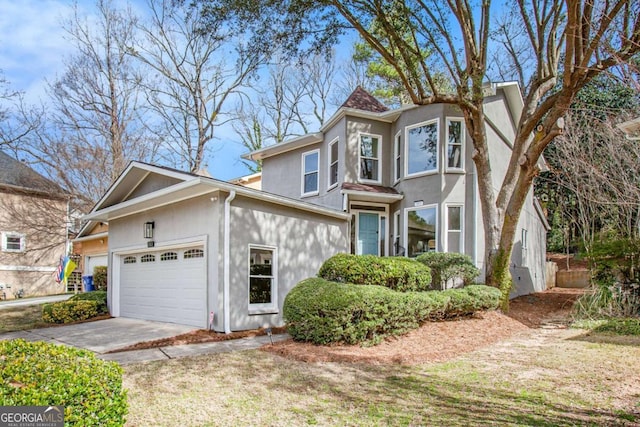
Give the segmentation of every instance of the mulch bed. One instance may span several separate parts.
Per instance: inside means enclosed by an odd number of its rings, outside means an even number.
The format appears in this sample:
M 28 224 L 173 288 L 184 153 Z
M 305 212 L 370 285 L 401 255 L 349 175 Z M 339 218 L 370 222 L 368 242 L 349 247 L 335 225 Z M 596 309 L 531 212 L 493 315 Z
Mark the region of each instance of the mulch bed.
M 339 344 L 327 346 L 296 342 L 290 339 L 263 346 L 260 350 L 276 354 L 282 357 L 307 362 L 329 362 L 381 364 L 416 364 L 446 360 L 461 354 L 492 344 L 533 328 L 538 328 L 550 319 L 556 322 L 569 316 L 573 302 L 585 291 L 581 289 L 566 289 L 554 288 L 543 292 L 516 298 L 511 301 L 509 313 L 505 314 L 499 311 L 478 313 L 472 317 L 440 322 L 428 322 L 418 329 L 402 336 L 389 338 L 380 344 L 372 347 Z M 198 330 L 171 338 L 137 344 L 117 351 L 142 349 L 184 344 L 211 342 L 265 335 L 266 329 L 228 333 L 226 334 L 203 330 Z M 285 333 L 285 328 L 272 328 L 272 334 Z

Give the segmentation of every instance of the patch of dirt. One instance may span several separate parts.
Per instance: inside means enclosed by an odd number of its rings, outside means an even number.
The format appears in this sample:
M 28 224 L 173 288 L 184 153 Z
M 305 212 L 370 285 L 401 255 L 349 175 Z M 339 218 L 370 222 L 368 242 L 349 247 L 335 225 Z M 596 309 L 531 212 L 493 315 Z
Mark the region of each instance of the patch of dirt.
M 264 346 L 261 350 L 277 354 L 283 357 L 308 362 L 340 362 L 382 364 L 415 364 L 445 360 L 489 345 L 534 328 L 547 327 L 565 327 L 573 302 L 585 291 L 581 289 L 566 289 L 554 288 L 543 292 L 516 298 L 511 301 L 509 314 L 504 314 L 498 311 L 479 313 L 471 317 L 441 322 L 428 322 L 418 329 L 399 337 L 391 337 L 378 345 L 370 347 L 363 347 L 356 345 L 341 345 L 321 346 L 287 340 Z M 176 345 L 221 341 L 263 335 L 268 332 L 264 329 L 225 334 L 204 330 L 198 330 L 171 338 L 141 343 L 116 351 L 135 350 Z M 286 328 L 272 328 L 272 334 L 286 333 Z
M 498 342 L 520 333 L 524 333 L 534 328 L 566 328 L 573 303 L 585 291 L 581 289 L 568 289 L 554 288 L 543 292 L 516 298 L 511 301 L 509 313 L 505 314 L 499 311 L 479 313 L 472 317 L 442 322 L 428 322 L 418 329 L 399 337 L 389 338 L 379 345 L 371 347 L 363 347 L 356 345 L 339 345 L 323 346 L 286 340 L 262 347 L 262 350 L 274 353 L 283 357 L 308 362 L 341 362 L 379 364 L 416 364 L 446 360 Z

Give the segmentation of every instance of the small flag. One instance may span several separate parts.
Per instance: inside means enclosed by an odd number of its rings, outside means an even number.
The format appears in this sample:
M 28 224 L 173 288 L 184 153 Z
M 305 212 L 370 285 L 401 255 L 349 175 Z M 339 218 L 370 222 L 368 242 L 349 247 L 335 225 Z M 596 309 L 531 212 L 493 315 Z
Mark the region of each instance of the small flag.
M 63 271 L 63 276 L 62 281 L 66 284 L 71 274 L 75 269 L 76 265 L 69 257 L 65 257 L 65 263 Z
M 64 260 L 62 256 L 60 258 L 59 264 L 55 273 L 55 280 L 58 284 L 59 283 L 61 282 L 63 278 L 64 266 Z

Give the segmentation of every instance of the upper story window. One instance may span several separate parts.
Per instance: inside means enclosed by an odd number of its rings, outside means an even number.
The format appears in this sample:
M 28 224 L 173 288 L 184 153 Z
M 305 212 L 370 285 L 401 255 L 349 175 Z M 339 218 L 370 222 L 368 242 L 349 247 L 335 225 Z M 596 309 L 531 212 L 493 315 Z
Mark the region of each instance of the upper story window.
M 401 176 L 401 135 L 399 131 L 395 136 L 394 145 L 394 182 L 400 181 Z
M 376 135 L 361 134 L 359 142 L 359 179 L 363 181 L 372 181 L 377 183 L 380 182 L 380 153 L 381 137 Z
M 339 158 L 338 153 L 339 153 L 338 144 L 338 138 L 329 143 L 329 154 L 328 158 L 329 166 L 328 174 L 329 178 L 329 188 L 336 186 L 338 182 L 338 162 Z
M 26 247 L 26 239 L 24 234 L 9 232 L 2 232 L 2 251 L 9 252 L 24 252 Z
M 302 154 L 302 167 L 303 171 L 302 184 L 302 196 L 314 195 L 318 194 L 319 182 L 319 150 L 316 150 L 308 152 Z
M 426 122 L 407 128 L 406 133 L 406 176 L 429 173 L 438 171 L 438 120 Z
M 463 119 L 447 119 L 447 135 L 446 139 L 447 145 L 447 170 L 464 170 L 464 144 L 465 136 Z

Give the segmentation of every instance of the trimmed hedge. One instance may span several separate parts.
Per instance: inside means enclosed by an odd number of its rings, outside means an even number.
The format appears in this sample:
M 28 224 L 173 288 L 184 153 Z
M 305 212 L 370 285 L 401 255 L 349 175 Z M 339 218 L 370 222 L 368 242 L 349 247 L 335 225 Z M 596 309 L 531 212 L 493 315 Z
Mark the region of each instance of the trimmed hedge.
M 126 392 L 122 387 L 122 369 L 114 362 L 109 362 L 98 359 L 90 351 L 42 342 L 28 342 L 22 339 L 0 341 L 0 358 L 2 365 L 0 372 L 0 402 L 7 406 L 37 406 L 60 405 L 64 406 L 65 425 L 100 426 L 123 426 L 128 410 Z
M 46 304 L 43 307 L 42 317 L 45 322 L 52 323 L 67 323 L 89 319 L 98 315 L 98 305 L 96 301 L 68 301 Z
M 334 256 L 325 261 L 319 271 L 318 276 L 326 280 L 342 283 L 349 283 L 361 285 L 377 285 L 404 292 L 428 290 L 431 283 L 431 273 L 429 268 L 412 259 L 401 257 L 382 257 L 371 255 L 357 255 L 341 253 Z
M 93 291 L 84 293 L 76 294 L 67 300 L 43 305 L 42 317 L 45 322 L 52 323 L 67 323 L 85 320 L 95 317 L 99 315 L 108 314 L 106 291 Z
M 474 265 L 470 256 L 462 254 L 456 253 L 428 252 L 418 256 L 416 260 L 430 268 L 433 279 L 432 284 L 433 289 L 446 289 L 447 282 L 450 280 L 461 279 L 463 286 L 472 285 L 480 273 L 480 270 Z
M 107 305 L 107 291 L 102 291 L 96 290 L 96 291 L 74 294 L 68 301 L 95 301 L 97 304 L 98 315 L 109 313 Z
M 436 320 L 468 314 L 476 311 L 496 309 L 499 305 L 501 293 L 498 289 L 477 285 L 461 289 L 426 292 L 397 292 L 382 286 L 372 285 L 358 285 L 332 282 L 319 278 L 311 278 L 303 281 L 294 287 L 285 297 L 283 313 L 288 332 L 295 340 L 312 342 L 316 344 L 326 344 L 336 342 L 344 342 L 348 344 L 365 343 L 378 343 L 386 336 L 403 334 L 420 326 L 426 320 Z

